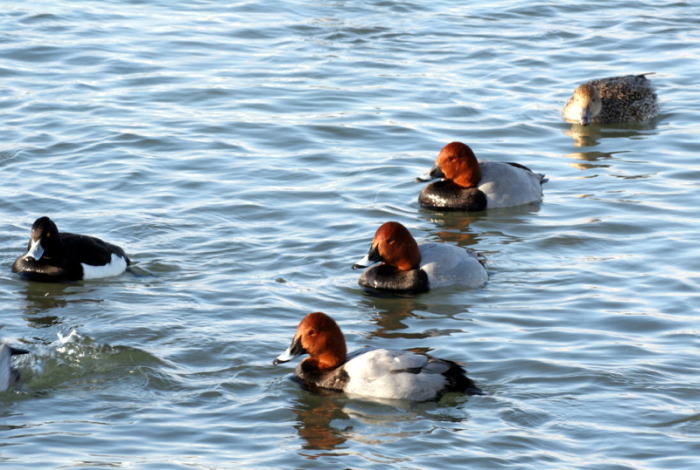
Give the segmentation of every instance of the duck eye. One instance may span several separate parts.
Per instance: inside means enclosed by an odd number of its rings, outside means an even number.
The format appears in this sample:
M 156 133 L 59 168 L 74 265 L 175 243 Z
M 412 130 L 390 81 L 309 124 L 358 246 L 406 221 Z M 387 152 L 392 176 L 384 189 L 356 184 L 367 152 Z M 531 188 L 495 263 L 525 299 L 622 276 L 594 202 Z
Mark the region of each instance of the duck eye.
M 310 329 L 307 334 L 312 337 L 316 335 L 317 333 L 318 332 L 314 329 Z
M 47 232 L 46 234 L 46 238 L 50 238 L 51 236 L 51 232 Z

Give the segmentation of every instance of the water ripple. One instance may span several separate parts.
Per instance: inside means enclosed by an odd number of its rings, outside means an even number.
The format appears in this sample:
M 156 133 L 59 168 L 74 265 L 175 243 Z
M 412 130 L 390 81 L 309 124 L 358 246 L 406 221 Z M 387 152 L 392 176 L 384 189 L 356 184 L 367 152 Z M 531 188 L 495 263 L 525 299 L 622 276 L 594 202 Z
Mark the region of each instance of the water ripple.
M 365 1 L 283 2 L 272 9 L 258 2 L 176 4 L 148 1 L 72 4 L 42 1 L 9 5 L 0 16 L 0 75 L 3 79 L 0 167 L 3 173 L 0 259 L 7 268 L 24 248 L 33 219 L 50 214 L 63 230 L 92 234 L 126 247 L 135 265 L 120 278 L 66 285 L 26 284 L 6 271 L 0 283 L 5 309 L 2 337 L 33 351 L 16 362 L 26 380 L 19 389 L 3 394 L 3 459 L 15 468 L 68 466 L 279 467 L 320 468 L 694 468 L 698 454 L 697 373 L 698 304 L 696 158 L 700 94 L 696 85 L 698 7 L 688 2 L 499 2 L 478 4 Z M 421 348 L 464 363 L 486 396 L 448 397 L 434 404 L 377 403 L 305 392 L 288 379 L 293 367 L 273 367 L 270 362 L 289 342 L 299 318 L 318 309 L 337 318 L 351 347 Z M 420 239 L 468 246 L 484 256 L 491 279 L 483 289 L 434 291 L 420 296 L 379 297 L 363 292 L 350 265 L 366 252 L 375 229 L 389 219 L 403 222 Z M 454 139 L 469 143 L 481 159 L 521 162 L 548 175 L 543 204 L 474 214 L 428 212 L 418 207 L 416 177 L 431 166 L 441 146 Z M 558 113 L 577 83 L 596 77 L 652 71 L 662 107 L 659 118 L 645 125 L 579 128 L 562 122 Z M 54 338 L 76 328 L 82 338 L 61 352 Z

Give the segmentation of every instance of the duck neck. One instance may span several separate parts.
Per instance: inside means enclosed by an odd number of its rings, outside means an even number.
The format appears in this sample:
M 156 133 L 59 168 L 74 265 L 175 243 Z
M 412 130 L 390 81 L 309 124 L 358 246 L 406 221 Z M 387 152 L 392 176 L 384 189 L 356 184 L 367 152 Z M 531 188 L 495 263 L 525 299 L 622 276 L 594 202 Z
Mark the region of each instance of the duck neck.
M 479 165 L 475 162 L 475 166 L 471 166 L 456 177 L 453 180 L 454 183 L 463 188 L 468 188 L 477 187 L 481 179 L 481 173 Z
M 315 355 L 306 359 L 304 362 L 305 367 L 316 369 L 321 371 L 334 369 L 346 362 L 346 353 L 344 348 L 342 351 L 330 351 Z

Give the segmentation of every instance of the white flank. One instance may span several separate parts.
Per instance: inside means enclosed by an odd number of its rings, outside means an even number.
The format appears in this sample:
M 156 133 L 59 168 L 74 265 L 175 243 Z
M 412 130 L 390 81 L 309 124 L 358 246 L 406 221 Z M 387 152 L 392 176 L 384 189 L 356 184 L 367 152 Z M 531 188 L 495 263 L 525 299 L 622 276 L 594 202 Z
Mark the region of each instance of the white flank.
M 442 390 L 446 383 L 445 377 L 439 373 L 420 372 L 416 373 L 402 371 L 406 369 L 423 368 L 427 362 L 427 357 L 405 351 L 394 351 L 383 349 L 378 349 L 363 354 L 349 361 L 343 366 L 350 379 L 344 390 L 347 394 L 352 395 L 378 398 L 412 400 L 420 401 L 432 399 Z
M 421 267 L 428 276 L 430 289 L 450 286 L 479 287 L 487 282 L 488 278 L 487 271 L 472 252 L 460 247 L 441 243 L 421 243 L 419 247 L 421 254 Z
M 115 276 L 124 272 L 127 266 L 126 259 L 113 253 L 111 256 L 111 260 L 108 264 L 101 266 L 95 266 L 83 263 L 81 263 L 83 270 L 83 279 L 94 279 Z
M 25 254 L 24 258 L 32 258 L 37 261 L 43 256 L 44 250 L 41 244 L 40 239 L 38 240 L 32 240 L 30 248 L 26 254 Z
M 542 201 L 541 176 L 530 171 L 502 162 L 479 162 L 482 175 L 478 188 L 487 196 L 487 208 L 491 209 L 507 207 Z

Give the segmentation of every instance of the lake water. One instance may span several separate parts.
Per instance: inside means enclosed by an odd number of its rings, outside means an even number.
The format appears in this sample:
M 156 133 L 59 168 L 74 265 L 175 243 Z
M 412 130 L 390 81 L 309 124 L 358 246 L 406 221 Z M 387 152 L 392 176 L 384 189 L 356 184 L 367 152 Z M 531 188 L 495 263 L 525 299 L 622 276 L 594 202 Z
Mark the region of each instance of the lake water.
M 0 172 L 1 338 L 33 352 L 15 361 L 25 378 L 21 388 L 0 394 L 0 465 L 9 468 L 194 468 L 687 469 L 700 467 L 699 280 L 700 165 L 700 3 L 599 0 L 586 2 L 324 1 L 249 2 L 85 1 L 38 1 L 0 3 Z M 351 347 L 423 348 L 435 355 L 464 362 L 485 396 L 449 396 L 436 403 L 382 403 L 308 393 L 289 379 L 295 363 L 272 367 L 271 360 L 288 346 L 299 319 L 317 309 L 335 317 Z M 351 265 L 366 252 L 375 229 L 386 220 L 400 220 L 417 238 L 473 248 L 486 257 L 490 280 L 483 289 L 435 291 L 417 296 L 375 297 L 361 291 Z M 417 176 L 430 167 L 441 146 L 454 139 L 469 143 L 481 159 L 520 162 L 548 175 L 543 204 L 474 214 L 430 212 L 419 208 Z M 14 258 L 25 250 L 32 221 L 49 214 L 63 230 L 95 235 L 123 246 L 134 261 L 133 271 L 112 279 L 58 285 L 23 282 L 9 271 Z M 662 106 L 658 119 L 644 126 L 571 127 L 558 114 L 574 87 L 586 79 L 650 71 Z

